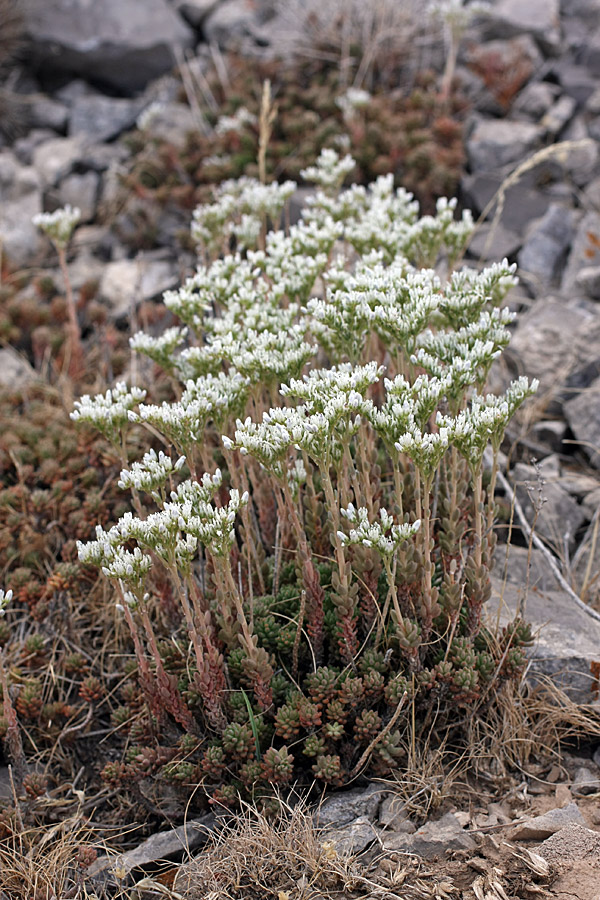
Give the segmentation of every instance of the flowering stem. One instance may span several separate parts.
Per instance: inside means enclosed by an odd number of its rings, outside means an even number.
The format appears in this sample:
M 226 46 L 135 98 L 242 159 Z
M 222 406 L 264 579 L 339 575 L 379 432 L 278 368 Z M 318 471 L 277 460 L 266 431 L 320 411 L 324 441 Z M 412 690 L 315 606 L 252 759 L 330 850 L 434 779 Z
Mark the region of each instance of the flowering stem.
M 83 349 L 81 343 L 81 333 L 77 317 L 76 307 L 66 259 L 66 251 L 63 246 L 56 244 L 60 268 L 63 276 L 67 306 L 67 311 L 69 320 L 70 342 L 70 348 L 71 358 L 69 366 L 69 371 L 72 376 L 76 376 L 81 372 L 83 365 Z
M 341 586 L 348 588 L 348 583 L 345 559 L 344 548 L 338 532 L 340 528 L 339 510 L 336 499 L 327 464 L 319 464 L 319 469 L 327 503 L 333 524 L 333 531 L 335 543 L 335 549 Z

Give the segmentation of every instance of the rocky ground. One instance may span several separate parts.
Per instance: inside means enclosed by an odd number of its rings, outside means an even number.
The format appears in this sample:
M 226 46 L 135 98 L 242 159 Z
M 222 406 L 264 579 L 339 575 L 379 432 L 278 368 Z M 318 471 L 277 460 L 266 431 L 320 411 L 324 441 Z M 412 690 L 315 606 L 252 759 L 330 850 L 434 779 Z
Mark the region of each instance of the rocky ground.
M 505 256 L 518 263 L 521 284 L 509 298 L 519 317 L 507 359 L 511 371 L 497 370 L 498 382 L 519 371 L 540 379 L 540 391 L 527 420 L 511 435 L 514 445 L 506 461 L 505 520 L 516 546 L 500 546 L 495 586 L 496 609 L 517 604 L 528 585 L 527 614 L 539 630 L 533 669 L 550 675 L 579 702 L 597 704 L 600 672 L 600 586 L 600 3 L 596 0 L 499 0 L 463 34 L 455 76 L 472 105 L 466 128 L 467 165 L 460 185 L 460 201 L 483 219 L 465 258 L 471 266 Z M 187 273 L 194 260 L 181 249 L 177 236 L 189 221 L 189 212 L 167 205 L 153 212 L 153 249 L 135 252 L 135 196 L 123 193 L 120 177 L 130 170 L 136 149 L 128 137 L 145 111 L 154 106 L 145 139 L 164 138 L 179 146 L 202 121 L 184 99 L 172 66 L 187 53 L 200 73 L 223 62 L 222 52 L 235 45 L 264 56 L 305 35 L 295 4 L 222 0 L 145 0 L 144 4 L 107 0 L 90 8 L 81 0 L 24 0 L 29 45 L 27 63 L 15 70 L 12 83 L 27 107 L 27 133 L 7 135 L 0 147 L 0 235 L 4 255 L 13 269 L 51 275 L 58 286 L 62 281 L 31 218 L 37 213 L 70 203 L 81 208 L 84 224 L 76 233 L 70 267 L 74 290 L 96 282 L 98 299 L 112 325 L 127 328 L 141 302 L 157 299 Z M 380 881 L 388 879 L 391 897 L 400 884 L 438 886 L 436 896 L 458 896 L 468 887 L 479 898 L 545 895 L 597 900 L 600 881 L 600 758 L 588 754 L 528 777 L 500 802 L 472 799 L 418 828 L 407 809 L 377 785 L 324 803 L 320 823 L 333 826 L 339 848 L 356 852 L 369 846 Z M 0 353 L 0 384 L 25 384 L 38 377 L 30 361 L 7 345 Z M 515 497 L 542 544 L 528 551 L 529 531 L 510 509 Z M 21 289 L 24 301 L 32 294 L 29 282 Z M 153 848 L 148 860 L 166 854 Z

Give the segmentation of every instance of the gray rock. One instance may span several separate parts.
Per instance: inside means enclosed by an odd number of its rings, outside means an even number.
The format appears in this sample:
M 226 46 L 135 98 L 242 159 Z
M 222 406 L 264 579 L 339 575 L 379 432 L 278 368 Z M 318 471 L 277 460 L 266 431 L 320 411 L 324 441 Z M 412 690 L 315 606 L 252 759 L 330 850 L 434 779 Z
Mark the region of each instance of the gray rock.
M 137 117 L 142 108 L 143 101 L 108 97 L 100 95 L 94 95 L 78 98 L 73 104 L 71 110 L 68 129 L 69 135 L 84 135 L 91 142 L 103 142 L 108 141 L 134 126 Z
M 351 856 L 360 853 L 377 838 L 377 833 L 368 817 L 361 816 L 339 828 L 327 829 L 323 834 L 323 839 L 334 844 L 338 854 L 342 856 Z
M 597 83 L 586 68 L 582 66 L 574 64 L 569 58 L 559 58 L 553 63 L 552 72 L 558 80 L 563 93 L 571 97 L 579 104 L 585 104 L 597 88 Z
M 56 100 L 49 97 L 45 97 L 38 99 L 34 99 L 30 105 L 29 111 L 30 122 L 33 127 L 45 129 L 51 129 L 57 132 L 64 132 L 67 125 L 68 115 L 68 109 L 66 105 Z
M 542 589 L 538 587 L 535 591 L 530 590 L 526 598 L 524 612 L 526 620 L 530 622 L 536 638 L 534 645 L 529 649 L 530 665 L 528 671 L 528 680 L 535 684 L 539 675 L 550 679 L 566 693 L 575 703 L 598 704 L 596 671 L 600 641 L 600 624 L 574 603 L 572 599 L 560 590 Z M 485 609 L 485 615 L 491 627 L 495 627 L 498 617 L 502 626 L 513 620 L 522 601 L 524 584 L 519 586 L 503 582 L 499 573 L 492 573 L 492 597 Z M 510 571 L 513 548 L 510 549 L 508 566 Z
M 596 266 L 587 266 L 580 270 L 576 277 L 576 285 L 589 297 L 595 300 L 600 300 L 600 265 Z
M 178 11 L 189 24 L 195 29 L 199 29 L 208 15 L 215 10 L 221 0 L 176 0 L 175 6 Z
M 29 363 L 12 348 L 8 347 L 0 350 L 0 386 L 13 389 L 20 389 L 28 385 L 37 378 L 36 373 Z
M 23 7 L 32 56 L 37 64 L 53 70 L 80 74 L 87 78 L 106 83 L 119 91 L 130 92 L 141 89 L 151 80 L 172 68 L 175 62 L 173 47 L 188 47 L 194 44 L 194 34 L 166 0 L 146 0 L 142 3 L 125 3 L 119 0 L 24 0 Z
M 325 799 L 315 813 L 315 821 L 320 826 L 333 826 L 338 827 L 353 821 L 358 818 L 365 817 L 372 820 L 376 818 L 379 806 L 386 791 L 378 784 L 369 784 L 365 789 L 361 788 L 334 794 Z
M 576 288 L 578 275 L 583 268 L 600 266 L 600 212 L 591 211 L 585 214 L 578 227 L 568 259 L 567 264 L 562 280 L 562 290 L 567 295 Z
M 556 580 L 548 566 L 547 561 L 541 551 L 533 547 L 530 553 L 527 547 L 521 547 L 514 545 L 498 544 L 494 554 L 494 579 L 499 591 L 502 584 L 506 583 L 513 590 L 524 590 L 528 584 L 530 590 L 546 592 L 556 589 L 557 585 Z
M 208 15 L 203 24 L 203 31 L 205 39 L 208 43 L 215 43 L 222 47 L 228 47 L 238 43 L 243 38 L 251 34 L 255 28 L 261 24 L 260 8 L 246 0 L 224 0 Z
M 532 424 L 531 431 L 532 437 L 537 442 L 547 445 L 552 452 L 560 452 L 564 449 L 562 445 L 562 441 L 565 436 L 567 428 L 566 423 L 561 419 L 546 419 Z
M 468 248 L 469 255 L 486 262 L 513 256 L 521 246 L 523 240 L 514 232 L 510 231 L 500 222 L 495 226 L 484 222 L 478 227 L 469 243 Z
M 552 396 L 559 396 L 561 384 L 583 359 L 588 359 L 593 351 L 589 341 L 589 334 L 595 323 L 595 317 L 585 309 L 550 298 L 543 303 L 537 303 L 521 318 L 506 355 L 516 361 L 520 370 L 540 380 L 540 390 Z M 547 352 L 552 347 L 552 353 Z
M 597 88 L 594 92 L 589 98 L 586 103 L 586 111 L 589 115 L 596 116 L 600 116 L 600 88 Z
M 450 812 L 437 821 L 428 822 L 413 834 L 404 834 L 382 835 L 383 846 L 386 851 L 393 850 L 400 850 L 418 855 L 428 859 L 444 856 L 447 850 L 474 850 L 476 846 L 475 841 L 463 828 L 455 814 Z
M 81 155 L 83 142 L 82 136 L 55 138 L 42 144 L 33 151 L 33 165 L 39 174 L 43 184 L 47 187 L 53 186 L 61 179 L 70 173 Z
M 600 77 L 600 30 L 598 27 L 595 32 L 588 36 L 581 55 L 580 61 L 595 78 Z
M 411 834 L 416 831 L 416 827 L 410 819 L 406 811 L 406 807 L 399 797 L 391 794 L 383 798 L 379 812 L 379 824 L 397 833 Z
M 563 807 L 551 810 L 543 815 L 532 818 L 526 822 L 516 826 L 510 835 L 512 840 L 543 840 L 558 832 L 565 827 L 572 824 L 580 825 L 585 827 L 586 822 L 576 803 L 572 802 Z
M 555 102 L 556 98 L 560 91 L 557 85 L 551 84 L 547 82 L 532 82 L 525 87 L 518 95 L 511 110 L 515 113 L 520 113 L 532 118 L 535 122 L 539 121 Z
M 577 106 L 576 100 L 567 95 L 562 95 L 546 113 L 539 123 L 549 136 L 555 138 L 569 122 L 575 113 Z
M 574 233 L 575 217 L 573 211 L 557 204 L 552 204 L 542 218 L 529 230 L 524 244 L 517 257 L 520 274 L 539 288 L 545 288 L 557 277 L 561 263 L 565 258 Z
M 86 875 L 93 878 L 103 871 L 114 867 L 117 862 L 120 869 L 124 870 L 126 874 L 137 868 L 142 868 L 158 861 L 167 859 L 186 850 L 194 850 L 206 843 L 210 836 L 217 826 L 217 818 L 210 813 L 204 816 L 191 820 L 185 824 L 169 831 L 159 832 L 152 835 L 135 848 L 117 857 L 101 857 L 86 870 Z
M 33 161 L 34 150 L 43 144 L 56 138 L 56 133 L 47 128 L 34 128 L 25 135 L 15 141 L 12 148 L 15 155 L 22 164 L 31 165 Z
M 578 146 L 562 151 L 556 159 L 555 165 L 559 165 L 564 176 L 564 172 L 579 187 L 585 188 L 589 181 L 599 173 L 600 159 L 600 151 L 597 141 L 589 137 L 587 122 L 582 113 L 573 118 L 561 136 L 562 141 L 577 142 Z
M 544 471 L 543 465 L 539 467 L 540 482 L 535 468 L 519 462 L 514 468 L 513 477 L 517 497 L 531 526 L 535 522 L 536 532 L 547 540 L 555 549 L 557 553 L 562 553 L 566 540 L 572 548 L 577 533 L 585 520 L 585 514 L 577 502 L 562 486 L 558 475 L 553 477 Z M 540 505 L 536 517 L 535 508 L 539 503 Z
M 542 133 L 538 125 L 526 122 L 511 121 L 506 119 L 479 119 L 467 141 L 466 149 L 470 167 L 473 172 L 492 170 L 520 162 L 537 147 Z
M 41 234 L 32 221 L 32 217 L 42 212 L 42 197 L 40 180 L 36 170 L 28 166 L 21 166 L 13 154 L 8 150 L 1 150 L 0 155 L 0 241 L 3 253 L 15 267 L 29 264 L 44 245 Z
M 594 762 L 596 766 L 600 767 L 600 744 L 596 749 L 593 755 L 593 762 Z
M 506 192 L 500 222 L 507 231 L 522 235 L 532 221 L 544 215 L 553 199 L 541 191 L 532 189 L 520 183 L 509 188 Z M 502 176 L 491 173 L 476 173 L 462 177 L 461 186 L 466 205 L 477 213 L 481 213 L 495 196 L 503 181 Z
M 80 162 L 81 168 L 91 169 L 97 172 L 102 172 L 113 167 L 117 167 L 127 159 L 131 155 L 124 143 L 118 142 L 107 144 L 98 143 L 100 144 L 84 145 L 81 150 Z
M 511 37 L 525 32 L 531 34 L 546 52 L 556 52 L 560 45 L 560 31 L 559 0 L 505 0 L 500 0 L 490 8 L 488 20 L 485 24 L 485 30 L 488 37 L 501 38 Z
M 105 265 L 99 290 L 100 297 L 109 305 L 111 317 L 116 320 L 127 317 L 133 307 L 145 301 L 158 297 L 165 291 L 176 286 L 178 282 L 178 276 L 175 266 L 168 260 L 152 258 L 148 253 L 142 258 L 135 260 L 118 260 Z
M 600 376 L 590 384 L 589 389 L 583 391 L 574 398 L 565 403 L 564 409 L 567 420 L 577 440 L 581 442 L 581 448 L 588 457 L 595 468 L 600 468 Z
M 595 516 L 600 506 L 600 486 L 594 490 L 589 492 L 582 500 L 582 508 L 590 520 Z M 600 554 L 600 543 L 597 544 L 597 553 Z M 598 568 L 600 569 L 600 555 Z M 600 591 L 600 584 L 596 590 Z
M 73 174 L 64 179 L 61 183 L 59 191 L 59 206 L 69 204 L 80 209 L 82 222 L 91 222 L 95 215 L 99 184 L 99 175 L 93 171 L 89 171 L 83 174 Z
M 595 773 L 588 767 L 582 766 L 576 769 L 571 787 L 571 790 L 574 796 L 584 796 L 600 792 L 600 781 L 597 770 Z
M 181 149 L 185 144 L 189 134 L 198 131 L 199 125 L 190 107 L 182 103 L 167 103 L 152 109 L 152 113 L 144 127 L 144 132 L 148 137 L 158 140 L 164 140 Z

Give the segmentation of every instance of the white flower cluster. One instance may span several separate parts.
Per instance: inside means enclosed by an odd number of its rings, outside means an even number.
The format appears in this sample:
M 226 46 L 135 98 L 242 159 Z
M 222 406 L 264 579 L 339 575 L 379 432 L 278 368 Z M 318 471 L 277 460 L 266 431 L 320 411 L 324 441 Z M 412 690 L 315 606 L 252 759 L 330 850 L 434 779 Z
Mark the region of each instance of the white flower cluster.
M 197 503 L 181 510 L 180 523 L 187 533 L 195 538 L 215 555 L 223 557 L 228 555 L 235 539 L 234 523 L 239 511 L 249 503 L 249 492 L 240 493 L 237 489 L 230 489 L 230 497 L 227 506 L 214 507 L 207 503 Z
M 449 445 L 450 441 L 450 433 L 448 428 L 441 426 L 437 432 L 424 431 L 414 422 L 409 425 L 407 430 L 395 443 L 396 450 L 407 455 L 426 478 L 432 477 Z
M 74 422 L 85 422 L 92 425 L 109 440 L 114 444 L 119 444 L 122 434 L 129 420 L 130 413 L 134 407 L 146 398 L 146 390 L 134 386 L 129 390 L 125 382 L 118 382 L 113 389 L 109 389 L 104 395 L 99 394 L 92 397 L 86 394 L 74 403 L 75 409 L 69 416 Z
M 78 556 L 80 561 L 85 565 L 91 565 L 98 566 L 107 577 L 115 579 L 135 589 L 139 589 L 142 585 L 148 572 L 152 566 L 152 561 L 150 556 L 146 554 L 137 546 L 132 552 L 121 547 L 121 539 L 114 534 L 115 526 L 107 533 L 98 525 L 96 531 L 97 540 L 84 543 L 77 541 Z
M 264 221 L 268 217 L 274 224 L 278 222 L 284 207 L 296 188 L 296 184 L 291 182 L 263 184 L 255 178 L 243 177 L 235 181 L 226 181 L 217 190 L 215 203 L 198 207 L 194 213 L 191 232 L 194 239 L 208 249 L 223 246 L 230 236 L 236 237 L 241 249 L 255 245 Z
M 152 102 L 140 112 L 136 120 L 136 127 L 141 131 L 146 131 L 151 125 L 154 119 L 165 110 L 165 103 L 157 100 Z
M 160 336 L 154 337 L 143 332 L 138 332 L 129 339 L 129 344 L 132 349 L 143 354 L 148 357 L 167 371 L 172 372 L 174 364 L 173 357 L 176 349 L 184 342 L 189 329 L 175 326 L 165 330 Z
M 449 379 L 432 377 L 421 374 L 411 383 L 401 375 L 396 376 L 393 380 L 385 379 L 386 399 L 379 409 L 374 407 L 369 417 L 374 427 L 389 447 L 394 446 L 404 434 L 415 428 L 424 429 L 428 421 L 448 391 Z
M 376 362 L 371 362 L 363 366 L 354 366 L 348 362 L 326 369 L 315 369 L 304 375 L 302 380 L 292 379 L 288 384 L 281 384 L 280 393 L 284 396 L 292 396 L 306 402 L 308 407 L 312 411 L 324 412 L 328 403 L 342 395 L 346 396 L 349 409 L 355 409 L 362 404 L 365 393 L 371 385 L 377 382 L 384 371 L 384 366 L 378 366 Z
M 336 99 L 336 104 L 342 112 L 345 121 L 350 121 L 355 115 L 357 111 L 368 106 L 373 96 L 367 91 L 359 88 L 349 87 L 346 92 Z
M 183 352 L 178 362 L 178 368 L 182 376 L 194 374 L 213 370 L 225 361 L 232 365 L 253 384 L 260 383 L 267 385 L 279 384 L 283 379 L 293 377 L 299 374 L 308 360 L 313 356 L 316 348 L 305 340 L 305 327 L 300 324 L 291 324 L 287 330 L 279 331 L 245 329 L 241 328 L 218 335 L 203 347 L 195 348 Z
M 175 462 L 160 449 L 157 456 L 156 450 L 152 449 L 143 455 L 142 461 L 135 461 L 129 469 L 122 469 L 118 486 L 122 489 L 132 489 L 149 493 L 156 499 L 160 499 L 158 493 L 164 486 L 170 477 L 181 470 L 186 461 L 184 456 L 179 457 Z
M 420 519 L 412 523 L 395 524 L 392 516 L 388 514 L 385 508 L 379 509 L 379 519 L 373 523 L 369 523 L 369 514 L 367 509 L 363 507 L 356 508 L 350 503 L 346 509 L 342 508 L 340 511 L 342 516 L 350 523 L 357 526 L 347 534 L 341 531 L 338 532 L 338 536 L 343 545 L 359 544 L 376 549 L 385 559 L 391 559 L 399 546 L 411 538 L 419 531 L 421 524 Z
M 304 180 L 316 183 L 324 189 L 330 191 L 338 191 L 347 175 L 355 168 L 355 161 L 349 154 L 341 159 L 336 150 L 325 148 L 321 152 L 314 166 L 310 166 L 300 172 Z
M 13 596 L 13 591 L 10 589 L 5 592 L 3 589 L 0 589 L 0 617 L 3 617 L 5 614 L 6 608 L 12 600 Z
M 447 325 L 455 329 L 460 329 L 475 321 L 485 306 L 498 307 L 509 290 L 519 282 L 515 276 L 516 266 L 505 259 L 499 263 L 495 263 L 479 272 L 465 267 L 458 271 L 453 272 L 440 301 L 440 311 Z
M 60 208 L 50 213 L 40 213 L 35 215 L 32 220 L 33 224 L 40 228 L 58 248 L 64 249 L 69 242 L 73 232 L 81 217 L 81 212 L 79 208 L 73 208 L 67 203 L 64 208 Z
M 185 456 L 194 444 L 203 444 L 206 425 L 212 421 L 220 428 L 230 416 L 237 415 L 246 402 L 250 381 L 234 370 L 228 374 L 221 372 L 217 375 L 208 374 L 186 383 L 186 389 L 178 402 L 164 402 L 160 405 L 150 404 L 140 404 L 138 413 L 130 412 L 131 421 L 147 423 L 153 426 L 177 447 L 178 451 Z
M 437 16 L 451 27 L 453 31 L 461 31 L 466 28 L 474 16 L 487 13 L 491 6 L 488 2 L 479 2 L 479 0 L 470 3 L 465 0 L 434 0 L 430 3 L 427 11 L 433 16 Z
M 174 565 L 186 572 L 196 554 L 199 541 L 218 556 L 229 552 L 235 536 L 234 525 L 237 512 L 249 502 L 248 494 L 231 489 L 227 506 L 216 507 L 210 502 L 222 484 L 222 473 L 218 470 L 214 475 L 205 474 L 199 482 L 191 480 L 181 483 L 159 510 L 142 519 L 128 512 L 106 532 L 100 525 L 96 529 L 96 540 L 77 544 L 80 561 L 85 564 L 99 566 L 107 577 L 116 579 L 136 590 L 140 588 L 152 564 L 152 558 L 142 548 L 149 550 L 168 565 Z M 138 544 L 132 552 L 123 546 L 135 540 Z
M 491 441 L 494 451 L 499 450 L 507 424 L 524 401 L 536 391 L 539 385 L 536 378 L 531 383 L 523 376 L 511 383 L 504 396 L 489 394 L 485 396 L 476 393 L 472 396 L 470 406 L 460 411 L 456 417 L 444 416 L 438 413 L 437 422 L 441 430 L 447 429 L 452 441 L 458 448 L 473 469 L 477 469 L 481 464 L 486 447 Z
M 257 118 L 245 107 L 241 105 L 232 116 L 221 116 L 218 120 L 215 126 L 215 132 L 220 135 L 232 132 L 239 133 L 249 126 L 251 127 L 257 125 Z

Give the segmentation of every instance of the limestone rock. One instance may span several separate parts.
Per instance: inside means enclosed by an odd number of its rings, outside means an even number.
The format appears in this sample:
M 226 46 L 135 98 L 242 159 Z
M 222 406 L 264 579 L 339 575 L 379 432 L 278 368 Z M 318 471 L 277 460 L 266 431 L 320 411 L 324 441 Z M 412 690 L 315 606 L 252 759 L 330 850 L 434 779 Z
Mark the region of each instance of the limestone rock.
M 428 859 L 444 856 L 447 850 L 474 850 L 476 846 L 474 839 L 464 830 L 457 816 L 450 812 L 437 821 L 428 822 L 413 834 L 395 834 L 388 836 L 382 834 L 382 839 L 385 850 L 400 850 L 418 855 Z
M 467 155 L 472 172 L 492 170 L 520 162 L 537 147 L 541 137 L 541 129 L 537 125 L 526 122 L 511 121 L 507 119 L 479 119 L 467 142 Z
M 539 477 L 543 480 L 538 484 L 538 473 L 535 468 L 519 462 L 513 470 L 513 479 L 516 486 L 516 495 L 531 525 L 535 521 L 536 532 L 547 540 L 558 552 L 562 552 L 565 539 L 572 547 L 576 534 L 585 520 L 585 514 L 579 505 L 561 484 L 559 475 L 552 476 L 545 471 L 543 463 L 539 468 Z M 534 507 L 539 498 L 541 504 L 536 517 Z
M 89 171 L 83 174 L 72 174 L 62 181 L 59 191 L 59 200 L 60 206 L 70 205 L 81 209 L 81 222 L 89 222 L 93 220 L 96 210 L 96 205 L 99 186 L 99 175 L 93 171 Z
M 91 142 L 103 142 L 108 141 L 134 126 L 137 117 L 142 107 L 142 101 L 110 97 L 99 95 L 78 98 L 72 105 L 69 121 L 69 135 L 83 135 Z
M 29 264 L 44 245 L 41 234 L 32 222 L 32 217 L 42 211 L 42 199 L 40 179 L 35 169 L 28 166 L 21 166 L 13 154 L 8 150 L 2 150 L 0 154 L 0 241 L 5 255 L 13 265 L 18 266 Z
M 525 242 L 517 257 L 520 274 L 541 288 L 548 286 L 558 275 L 561 263 L 565 258 L 573 235 L 575 220 L 573 211 L 558 204 L 552 204 L 542 218 L 530 229 Z
M 160 296 L 164 291 L 176 286 L 178 282 L 177 274 L 172 263 L 164 259 L 149 258 L 147 253 L 145 258 L 137 260 L 118 260 L 107 264 L 104 268 L 99 290 L 100 297 L 109 304 L 111 317 L 116 320 L 128 316 L 132 308 L 147 300 Z
M 516 826 L 511 835 L 513 840 L 543 840 L 558 832 L 567 825 L 576 824 L 585 827 L 586 823 L 584 818 L 576 803 L 572 802 L 566 806 L 551 810 L 543 815 L 535 817 L 522 824 Z
M 579 766 L 575 772 L 571 789 L 574 796 L 585 796 L 590 794 L 594 794 L 600 791 L 600 782 L 597 771 L 594 773 L 588 766 Z
M 527 677 L 535 684 L 538 674 L 549 677 L 577 703 L 592 704 L 597 703 L 597 679 L 594 674 L 599 660 L 600 634 L 600 624 L 574 603 L 572 599 L 559 589 L 545 589 L 529 590 L 525 604 L 525 618 L 531 623 L 536 640 L 528 652 L 531 662 Z M 500 623 L 505 624 L 513 619 L 522 600 L 525 583 L 519 586 L 503 582 L 499 572 L 492 574 L 492 597 L 484 610 L 492 628 L 500 613 Z M 511 548 L 508 565 L 510 571 L 512 552 Z
M 69 174 L 73 169 L 75 162 L 79 160 L 82 150 L 83 142 L 82 135 L 72 137 L 58 138 L 45 142 L 35 149 L 33 155 L 33 165 L 39 174 L 44 186 L 48 187 L 53 186 L 62 178 Z
M 183 18 L 195 29 L 200 29 L 207 16 L 216 9 L 219 4 L 220 0 L 176 0 L 175 6 Z
M 379 784 L 369 784 L 366 788 L 362 788 L 336 793 L 326 798 L 316 811 L 314 816 L 317 826 L 331 826 L 338 827 L 346 824 L 360 817 L 366 817 L 370 819 L 375 819 L 380 804 L 385 791 Z
M 24 387 L 38 377 L 34 370 L 27 361 L 12 348 L 8 347 L 0 350 L 0 386 L 4 388 L 19 389 Z
M 500 222 L 507 231 L 522 235 L 530 225 L 533 220 L 543 216 L 553 201 L 548 195 L 537 189 L 530 188 L 520 182 L 506 190 Z M 498 174 L 487 172 L 477 172 L 471 175 L 464 176 L 461 181 L 461 189 L 465 199 L 465 203 L 476 213 L 481 213 L 495 196 L 502 183 L 502 177 Z
M 535 304 L 521 319 L 507 353 L 507 358 L 515 358 L 521 371 L 540 380 L 540 390 L 559 396 L 561 385 L 567 377 L 584 359 L 588 359 L 593 350 L 589 343 L 589 335 L 596 322 L 591 312 L 555 299 L 549 299 L 543 303 Z M 547 352 L 552 347 L 552 353 Z
M 190 133 L 197 132 L 199 124 L 196 120 L 190 107 L 182 103 L 165 103 L 152 108 L 148 120 L 144 125 L 144 133 L 153 139 L 167 141 L 178 148 L 183 148 Z
M 576 278 L 576 285 L 583 290 L 585 294 L 595 300 L 600 300 L 600 265 L 595 266 L 587 266 L 581 269 Z
M 370 820 L 365 816 L 361 816 L 339 828 L 329 829 L 323 833 L 323 839 L 334 844 L 337 853 L 343 856 L 351 856 L 361 852 L 376 839 L 377 834 Z
M 582 442 L 582 449 L 589 458 L 592 465 L 600 469 L 600 376 L 590 384 L 589 389 L 583 391 L 574 398 L 566 403 L 564 408 L 567 420 L 577 440 Z
M 194 43 L 193 33 L 166 0 L 146 0 L 128 3 L 117 0 L 23 0 L 23 8 L 33 59 L 42 68 L 81 74 L 85 77 L 109 85 L 119 91 L 132 92 L 141 89 L 152 79 L 171 69 L 175 62 L 173 46 L 188 47 Z
M 248 0 L 224 0 L 208 16 L 204 21 L 203 28 L 205 39 L 209 44 L 213 42 L 223 47 L 231 46 L 252 32 L 253 28 L 259 24 L 260 18 L 256 5 Z
M 490 37 L 501 38 L 511 37 L 516 34 L 529 33 L 539 42 L 541 47 L 547 52 L 554 52 L 558 50 L 560 41 L 559 0 L 506 0 L 500 0 L 491 7 L 489 21 L 486 27 L 486 32 Z

